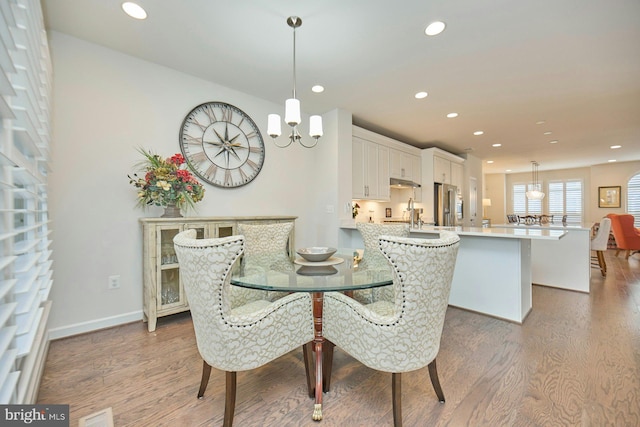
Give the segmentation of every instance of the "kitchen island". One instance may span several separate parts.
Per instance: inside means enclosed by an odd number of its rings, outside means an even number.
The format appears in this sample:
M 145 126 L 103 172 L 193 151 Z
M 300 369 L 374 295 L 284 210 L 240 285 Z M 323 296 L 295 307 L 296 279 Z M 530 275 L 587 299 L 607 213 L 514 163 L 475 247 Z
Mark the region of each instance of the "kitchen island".
M 582 292 L 589 293 L 591 271 L 590 256 L 590 242 L 593 223 L 565 224 L 554 224 L 531 225 L 517 224 L 498 224 L 491 227 L 505 229 L 536 230 L 562 230 L 567 232 L 566 236 L 562 238 L 561 242 L 551 242 L 544 240 L 532 240 L 531 256 L 532 280 L 535 284 Z
M 440 230 L 451 230 L 461 237 L 460 246 L 456 263 L 449 301 L 450 305 L 518 323 L 522 323 L 532 308 L 532 280 L 531 253 L 532 241 L 545 241 L 551 244 L 556 243 L 567 234 L 567 230 L 516 228 L 446 227 L 423 226 L 411 230 L 411 237 L 424 238 L 436 238 Z M 346 247 L 363 247 L 362 239 L 354 224 L 345 224 L 341 226 L 340 245 Z

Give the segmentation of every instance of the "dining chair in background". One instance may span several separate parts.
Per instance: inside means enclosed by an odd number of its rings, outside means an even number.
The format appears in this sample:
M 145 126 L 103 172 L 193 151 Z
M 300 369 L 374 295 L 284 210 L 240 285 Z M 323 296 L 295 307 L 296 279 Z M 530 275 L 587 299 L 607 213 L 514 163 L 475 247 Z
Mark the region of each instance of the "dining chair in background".
M 604 253 L 607 249 L 608 241 L 611 228 L 611 219 L 607 217 L 600 219 L 599 227 L 597 233 L 591 240 L 590 245 L 590 249 L 596 253 L 597 266 L 593 259 L 592 260 L 592 266 L 596 266 L 600 268 L 602 276 L 606 276 L 607 268 Z
M 361 263 L 380 263 L 386 265 L 386 261 L 380 251 L 378 245 L 380 236 L 410 237 L 410 229 L 409 224 L 394 224 L 362 223 L 360 222 L 356 224 L 356 229 L 360 232 L 364 245 L 364 249 Z M 393 289 L 391 285 L 378 288 L 353 291 L 353 298 L 359 302 L 365 304 L 372 303 L 379 300 L 393 301 Z
M 230 301 L 231 293 L 230 276 L 233 265 L 244 251 L 244 236 L 235 236 L 213 239 L 196 239 L 196 230 L 188 230 L 178 234 L 174 239 L 175 250 L 180 266 L 180 275 L 190 307 L 198 350 L 203 360 L 203 369 L 198 398 L 202 397 L 207 387 L 212 367 L 224 371 L 226 375 L 224 426 L 229 427 L 233 424 L 236 392 L 236 373 L 257 368 L 311 341 L 314 337 L 311 298 L 307 293 L 292 293 L 273 302 L 266 300 L 255 300 L 241 306 L 232 308 Z
M 640 251 L 640 230 L 634 227 L 634 216 L 630 214 L 615 214 L 611 213 L 606 216 L 611 219 L 611 225 L 616 243 L 616 257 L 622 250 L 626 251 L 625 259 L 628 259 L 631 254 Z
M 401 373 L 414 371 L 427 366 L 433 387 L 440 402 L 444 402 L 445 398 L 437 374 L 436 364 L 460 239 L 455 233 L 441 230 L 439 239 L 420 239 L 396 237 L 379 237 L 379 250 L 392 268 L 394 296 L 393 301 L 378 301 L 365 305 L 340 293 L 334 292 L 325 293 L 323 312 L 323 335 L 337 346 L 368 367 L 377 370 L 392 373 L 392 398 L 394 426 L 402 426 L 401 401 Z
M 272 255 L 277 253 L 284 254 L 289 258 L 289 241 L 293 239 L 294 222 L 280 222 L 282 223 L 262 224 L 247 224 L 239 223 L 237 227 L 238 234 L 244 236 L 245 240 L 245 247 L 244 256 Z M 252 300 L 261 299 L 273 301 L 288 294 L 284 292 L 266 291 L 232 286 L 232 306 L 242 305 Z

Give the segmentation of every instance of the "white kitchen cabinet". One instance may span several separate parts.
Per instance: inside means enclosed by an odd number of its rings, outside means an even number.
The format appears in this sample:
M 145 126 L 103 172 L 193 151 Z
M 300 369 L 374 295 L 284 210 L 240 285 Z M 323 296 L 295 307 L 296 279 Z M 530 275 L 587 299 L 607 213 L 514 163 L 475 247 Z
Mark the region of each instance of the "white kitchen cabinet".
M 437 156 L 433 156 L 433 181 L 437 183 L 451 184 L 451 161 L 447 159 Z
M 362 200 L 390 200 L 389 148 L 361 138 L 353 136 L 352 145 L 352 177 L 353 199 Z
M 422 184 L 422 160 L 420 156 L 411 156 L 412 168 L 412 180 L 417 183 Z M 422 197 L 422 193 L 421 188 L 416 188 L 414 191 L 415 196 L 414 198 L 415 202 L 422 202 L 423 198 Z
M 416 158 L 420 167 L 419 157 L 410 154 L 401 150 L 391 148 L 390 151 L 390 177 L 400 179 L 411 180 L 415 181 L 415 172 L 419 172 L 419 168 L 418 166 L 418 170 L 414 171 L 415 163 L 414 159 Z
M 460 190 L 462 189 L 464 181 L 464 172 L 463 165 L 455 162 L 451 162 L 450 166 L 451 174 L 451 184 L 456 186 Z

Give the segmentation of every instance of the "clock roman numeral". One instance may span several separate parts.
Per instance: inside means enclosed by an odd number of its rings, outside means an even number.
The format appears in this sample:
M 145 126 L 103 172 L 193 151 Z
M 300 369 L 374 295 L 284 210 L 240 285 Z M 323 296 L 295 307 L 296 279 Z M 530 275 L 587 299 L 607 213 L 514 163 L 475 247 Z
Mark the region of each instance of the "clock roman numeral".
M 208 161 L 208 157 L 204 151 L 202 151 L 189 156 L 189 160 L 194 163 L 199 163 L 203 162 Z
M 184 134 L 183 137 L 183 141 L 188 142 L 186 143 L 191 144 L 202 145 L 202 139 L 199 137 L 194 137 L 190 135 L 186 134 Z
M 215 113 L 215 112 L 210 105 L 206 105 L 204 109 L 205 114 L 207 115 L 209 119 L 211 124 L 217 121 L 217 119 Z
M 256 132 L 254 131 L 252 132 L 251 132 L 247 134 L 246 135 L 247 139 L 253 138 L 257 136 Z
M 189 120 L 189 122 L 194 124 L 199 127 L 204 132 L 208 126 L 200 124 L 195 117 L 191 117 Z
M 227 169 L 226 171 L 225 169 L 225 175 L 224 182 L 226 186 L 230 186 L 232 183 L 231 171 Z
M 250 167 L 255 171 L 259 169 L 258 165 L 253 161 L 251 159 L 247 159 L 246 164 Z
M 233 111 L 230 108 L 224 107 L 221 109 L 222 115 L 221 120 L 223 121 L 232 122 Z
M 249 177 L 248 176 L 242 169 L 239 169 L 240 175 L 241 175 L 241 179 L 243 182 L 247 182 Z
M 262 147 L 260 147 L 250 146 L 249 149 L 250 153 L 263 153 L 263 151 Z
M 211 181 L 213 181 L 217 172 L 218 166 L 214 164 L 211 164 L 207 169 L 205 173 L 206 177 L 207 175 Z

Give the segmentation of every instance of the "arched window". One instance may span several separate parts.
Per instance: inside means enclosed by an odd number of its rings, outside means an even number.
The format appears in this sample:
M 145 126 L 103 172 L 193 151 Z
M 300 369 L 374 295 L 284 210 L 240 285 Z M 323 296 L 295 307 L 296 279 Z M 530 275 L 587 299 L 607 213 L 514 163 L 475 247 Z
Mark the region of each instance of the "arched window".
M 638 173 L 629 180 L 627 184 L 627 212 L 633 215 L 635 220 L 634 223 L 635 227 L 640 227 L 640 173 Z

